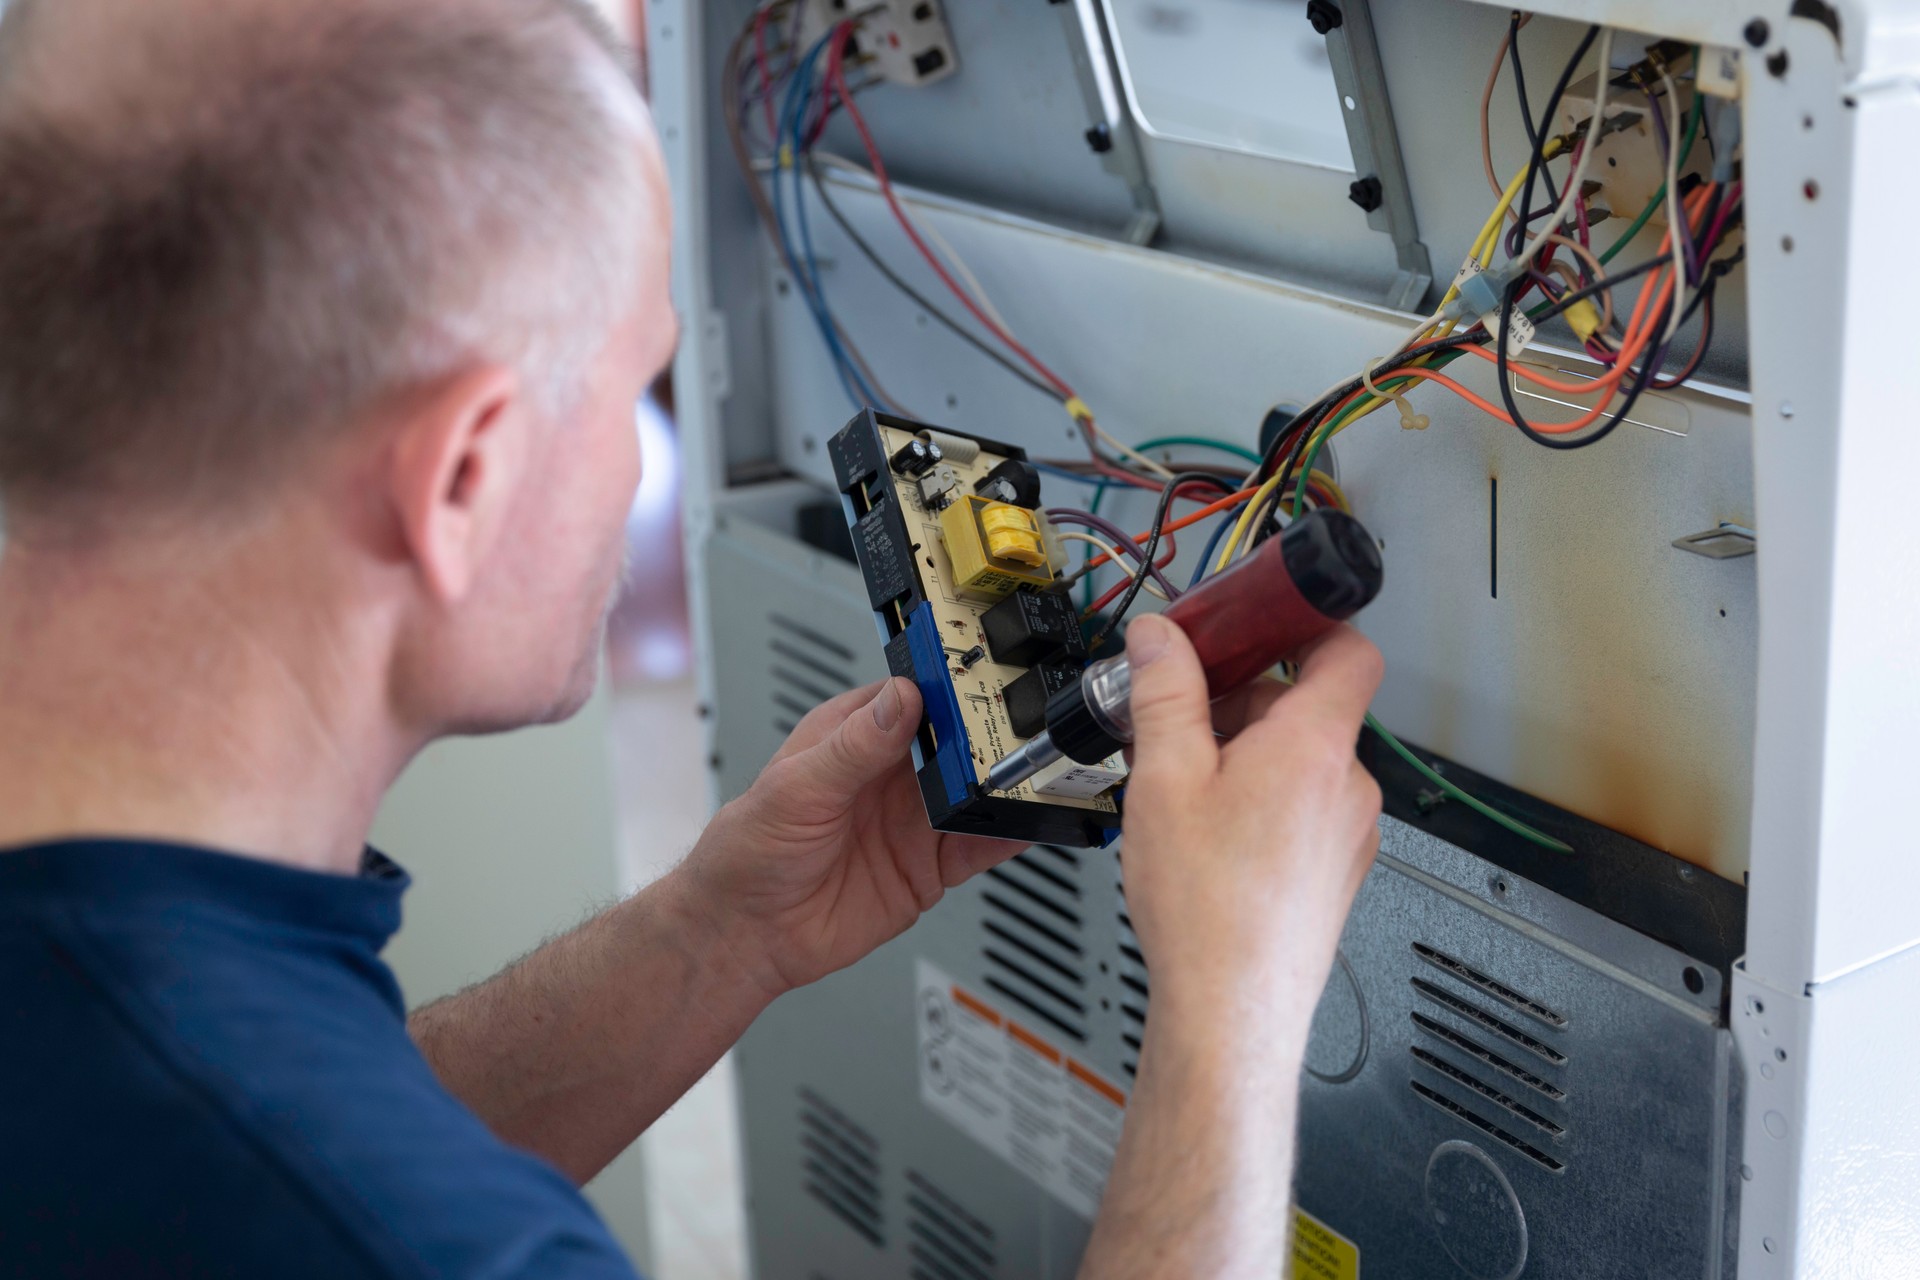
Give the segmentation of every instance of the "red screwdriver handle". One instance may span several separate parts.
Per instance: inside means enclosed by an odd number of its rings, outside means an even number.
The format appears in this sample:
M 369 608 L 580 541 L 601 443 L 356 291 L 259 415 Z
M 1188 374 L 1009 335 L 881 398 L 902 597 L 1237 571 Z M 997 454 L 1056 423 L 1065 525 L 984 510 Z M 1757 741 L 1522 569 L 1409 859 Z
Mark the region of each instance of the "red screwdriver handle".
M 1268 539 L 1249 556 L 1179 598 L 1164 613 L 1190 637 L 1207 672 L 1210 698 L 1217 698 L 1249 682 L 1355 614 L 1378 593 L 1384 577 L 1377 545 L 1359 522 L 1342 512 L 1322 509 L 1294 521 L 1281 536 Z

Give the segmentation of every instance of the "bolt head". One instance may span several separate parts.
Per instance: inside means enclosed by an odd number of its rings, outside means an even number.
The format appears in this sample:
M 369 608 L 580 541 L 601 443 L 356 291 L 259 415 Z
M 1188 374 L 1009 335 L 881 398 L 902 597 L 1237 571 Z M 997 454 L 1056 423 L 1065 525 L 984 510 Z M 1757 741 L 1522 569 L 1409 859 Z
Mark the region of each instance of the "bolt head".
M 1344 17 L 1338 6 L 1329 0 L 1310 0 L 1307 9 L 1308 20 L 1317 34 L 1324 36 L 1343 25 Z
M 1765 19 L 1757 17 L 1749 22 L 1744 29 L 1743 35 L 1747 43 L 1754 48 L 1764 47 L 1770 36 L 1770 26 Z
M 1383 188 L 1378 178 L 1370 176 L 1356 180 L 1349 186 L 1349 199 L 1365 212 L 1372 212 L 1378 209 L 1383 201 Z
M 1111 151 L 1113 144 L 1112 132 L 1109 125 L 1103 122 L 1090 127 L 1085 133 L 1086 142 L 1094 152 L 1103 154 Z

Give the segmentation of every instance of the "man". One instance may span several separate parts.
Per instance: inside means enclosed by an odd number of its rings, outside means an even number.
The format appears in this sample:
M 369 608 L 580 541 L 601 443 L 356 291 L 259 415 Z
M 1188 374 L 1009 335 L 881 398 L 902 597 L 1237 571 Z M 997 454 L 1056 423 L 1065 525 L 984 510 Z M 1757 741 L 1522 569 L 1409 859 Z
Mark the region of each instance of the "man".
M 903 680 L 839 697 L 809 715 L 753 789 L 721 812 L 678 871 L 487 983 L 406 1018 L 378 949 L 397 925 L 404 875 L 363 845 L 375 805 L 409 759 L 435 738 L 563 718 L 590 693 L 638 465 L 630 406 L 672 352 L 664 179 L 646 115 L 607 36 L 573 0 L 17 0 L 0 29 L 0 493 L 10 536 L 0 563 L 0 1192 L 0 1274 L 43 1276 L 629 1276 L 630 1270 L 576 1189 L 641 1132 L 782 993 L 855 962 L 1012 848 L 931 832 L 905 761 L 920 702 Z M 1210 710 L 1193 650 L 1170 623 L 1144 616 L 1130 630 L 1140 737 L 1126 833 L 1130 907 L 1155 978 L 1154 1012 L 1123 1144 L 1085 1268 L 1091 1277 L 1273 1275 L 1281 1269 L 1297 1077 L 1306 1030 L 1346 910 L 1375 848 L 1378 793 L 1351 750 L 1379 656 L 1350 630 L 1316 648 L 1291 692 L 1266 688 Z

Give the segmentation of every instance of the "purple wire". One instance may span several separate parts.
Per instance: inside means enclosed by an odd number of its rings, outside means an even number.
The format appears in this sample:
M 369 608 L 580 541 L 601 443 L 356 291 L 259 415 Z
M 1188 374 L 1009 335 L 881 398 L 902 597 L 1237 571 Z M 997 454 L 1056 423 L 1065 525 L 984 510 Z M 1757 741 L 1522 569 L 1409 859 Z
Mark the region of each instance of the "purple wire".
M 1140 544 L 1116 524 L 1092 512 L 1070 508 L 1047 508 L 1044 514 L 1054 522 L 1081 525 L 1103 535 L 1117 547 L 1126 552 L 1139 564 L 1148 564 L 1150 575 L 1168 595 L 1169 599 L 1178 597 L 1180 590 L 1169 581 L 1158 567 L 1152 566 Z
M 1740 203 L 1743 195 L 1743 182 L 1734 182 L 1729 188 L 1705 237 L 1702 241 L 1703 253 L 1709 256 L 1717 245 L 1722 234 L 1734 211 Z
M 1668 162 L 1671 152 L 1665 115 L 1651 86 L 1642 81 L 1641 86 L 1654 118 L 1655 132 L 1664 165 Z M 1691 236 L 1687 235 L 1684 226 L 1669 229 L 1682 245 L 1688 285 L 1697 285 L 1700 280 L 1700 265 Z M 1671 209 L 1674 204 L 1676 193 L 1668 191 L 1666 198 Z M 1676 182 L 1679 168 L 1675 163 Z

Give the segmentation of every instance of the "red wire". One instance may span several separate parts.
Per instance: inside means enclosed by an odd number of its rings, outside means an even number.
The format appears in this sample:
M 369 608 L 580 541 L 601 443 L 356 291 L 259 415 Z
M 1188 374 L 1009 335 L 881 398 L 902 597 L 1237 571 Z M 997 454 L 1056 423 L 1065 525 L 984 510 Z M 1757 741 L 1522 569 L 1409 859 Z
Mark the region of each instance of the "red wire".
M 943 284 L 974 318 L 1023 361 L 1065 401 L 1077 398 L 1071 386 L 986 315 L 967 292 L 958 285 L 922 239 L 900 205 L 881 156 L 865 121 L 848 88 L 844 74 L 841 41 L 836 43 L 829 56 L 828 76 L 838 98 L 856 128 L 877 182 L 895 218 L 913 245 Z

